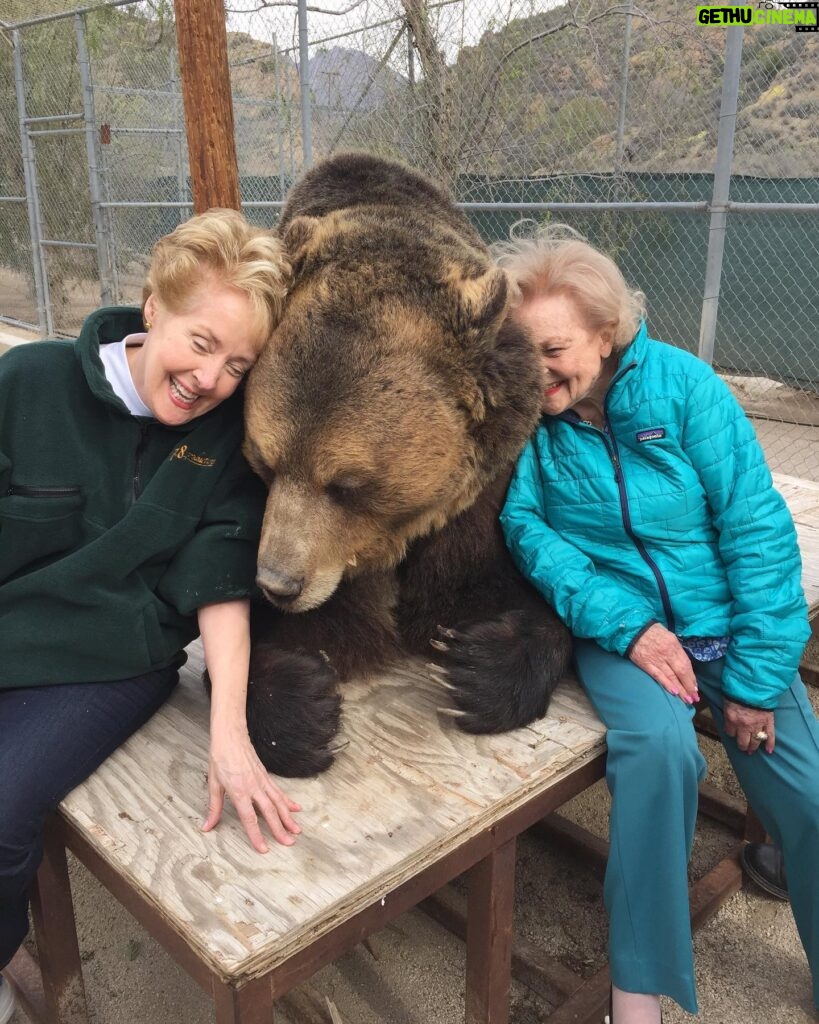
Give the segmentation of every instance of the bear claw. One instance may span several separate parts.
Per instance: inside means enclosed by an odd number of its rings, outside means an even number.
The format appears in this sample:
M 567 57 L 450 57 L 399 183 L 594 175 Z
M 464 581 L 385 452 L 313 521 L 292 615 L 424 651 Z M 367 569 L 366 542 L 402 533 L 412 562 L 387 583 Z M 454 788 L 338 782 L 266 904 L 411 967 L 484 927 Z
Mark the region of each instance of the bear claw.
M 447 689 L 454 691 L 458 688 L 449 680 L 447 672 L 439 666 L 433 663 L 427 663 L 426 666 L 428 676 L 433 682 L 437 683 Z
M 436 709 L 439 714 L 455 719 L 460 719 L 466 717 L 466 712 L 456 709 L 439 707 Z

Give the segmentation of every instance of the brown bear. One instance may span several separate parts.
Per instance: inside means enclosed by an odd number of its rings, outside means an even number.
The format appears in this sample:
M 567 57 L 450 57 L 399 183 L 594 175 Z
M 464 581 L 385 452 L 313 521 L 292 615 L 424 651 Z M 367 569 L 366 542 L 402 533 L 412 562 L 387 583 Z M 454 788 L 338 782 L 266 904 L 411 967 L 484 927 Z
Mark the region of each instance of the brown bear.
M 350 152 L 320 162 L 292 188 L 278 227 L 293 262 L 294 280 L 283 320 L 247 379 L 245 456 L 269 489 L 259 553 L 257 582 L 268 602 L 253 608 L 248 724 L 255 747 L 268 769 L 282 775 L 310 775 L 330 765 L 341 712 L 336 680 L 381 668 L 408 652 L 431 656 L 439 667 L 461 729 L 478 733 L 515 729 L 542 715 L 571 654 L 569 634 L 539 594 L 516 572 L 504 544 L 497 519 L 513 465 L 539 414 L 539 372 L 533 344 L 507 318 L 507 283 L 479 236 L 442 189 L 402 163 Z

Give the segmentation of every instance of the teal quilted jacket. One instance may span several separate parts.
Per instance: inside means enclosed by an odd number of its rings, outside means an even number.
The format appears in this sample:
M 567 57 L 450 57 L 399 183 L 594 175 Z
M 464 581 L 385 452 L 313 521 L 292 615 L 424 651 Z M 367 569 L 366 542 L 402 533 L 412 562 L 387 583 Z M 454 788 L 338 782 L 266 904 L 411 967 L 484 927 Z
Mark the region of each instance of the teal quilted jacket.
M 756 707 L 775 708 L 779 694 L 791 684 L 809 633 L 795 530 L 786 505 L 775 489 L 752 426 L 729 390 L 709 366 L 687 352 L 649 338 L 644 325 L 624 352 L 606 398 L 606 431 L 582 423 L 572 410 L 555 417 L 545 416 L 520 457 L 501 517 L 507 543 L 520 570 L 543 594 L 576 636 L 594 639 L 607 650 L 627 656 L 633 642 L 650 621 L 660 621 L 681 638 L 730 636 L 723 681 L 725 695 Z

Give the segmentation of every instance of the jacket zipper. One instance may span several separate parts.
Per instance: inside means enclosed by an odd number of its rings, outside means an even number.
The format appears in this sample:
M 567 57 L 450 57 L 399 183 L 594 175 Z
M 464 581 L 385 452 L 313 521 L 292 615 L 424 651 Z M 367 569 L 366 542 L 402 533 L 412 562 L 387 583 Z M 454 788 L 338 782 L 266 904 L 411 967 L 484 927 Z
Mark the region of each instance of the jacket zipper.
M 10 485 L 6 492 L 7 496 L 13 496 L 38 497 L 47 498 L 51 497 L 72 496 L 80 493 L 80 488 L 77 486 L 63 487 L 46 487 L 22 485 Z
M 133 501 L 137 500 L 141 492 L 142 484 L 141 478 L 142 460 L 147 445 L 148 437 L 148 423 L 140 423 L 140 436 L 135 450 L 134 465 L 134 469 L 132 481 L 132 497 Z
M 623 471 L 616 440 L 606 410 L 605 415 L 605 429 L 601 432 L 615 472 L 615 482 L 617 483 L 624 529 L 636 547 L 638 552 L 653 573 L 657 584 L 667 621 L 667 627 L 671 632 L 675 632 L 675 620 L 667 587 L 661 571 L 634 530 L 630 515 Z
M 667 587 L 661 571 L 634 530 L 630 515 L 623 471 L 618 448 L 608 415 L 608 400 L 613 386 L 624 374 L 638 365 L 634 362 L 621 368 L 609 384 L 604 400 L 604 430 L 600 429 L 589 423 L 588 428 L 600 434 L 614 469 L 615 481 L 617 485 L 623 523 L 626 534 L 632 541 L 641 557 L 654 575 L 667 621 L 667 627 L 671 632 L 675 632 L 675 620 Z M 578 416 L 578 420 L 567 420 L 577 425 L 583 425 Z

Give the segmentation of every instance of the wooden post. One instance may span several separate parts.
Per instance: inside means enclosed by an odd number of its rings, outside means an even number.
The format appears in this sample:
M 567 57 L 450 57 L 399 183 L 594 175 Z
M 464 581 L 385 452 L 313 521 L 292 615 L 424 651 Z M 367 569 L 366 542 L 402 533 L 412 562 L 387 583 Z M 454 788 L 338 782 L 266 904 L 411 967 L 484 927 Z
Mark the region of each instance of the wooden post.
M 88 1024 L 89 1020 L 65 849 L 57 817 L 51 816 L 46 822 L 44 829 L 43 857 L 32 893 L 32 915 L 35 928 L 47 1015 L 46 1019 L 61 1024 Z
M 508 1024 L 511 968 L 516 842 L 513 838 L 494 850 L 470 870 L 467 910 L 467 943 L 465 1013 L 466 1024 Z
M 175 0 L 177 44 L 193 195 L 194 210 L 198 213 L 215 206 L 240 209 L 238 165 L 236 156 L 224 5 L 222 0 Z

